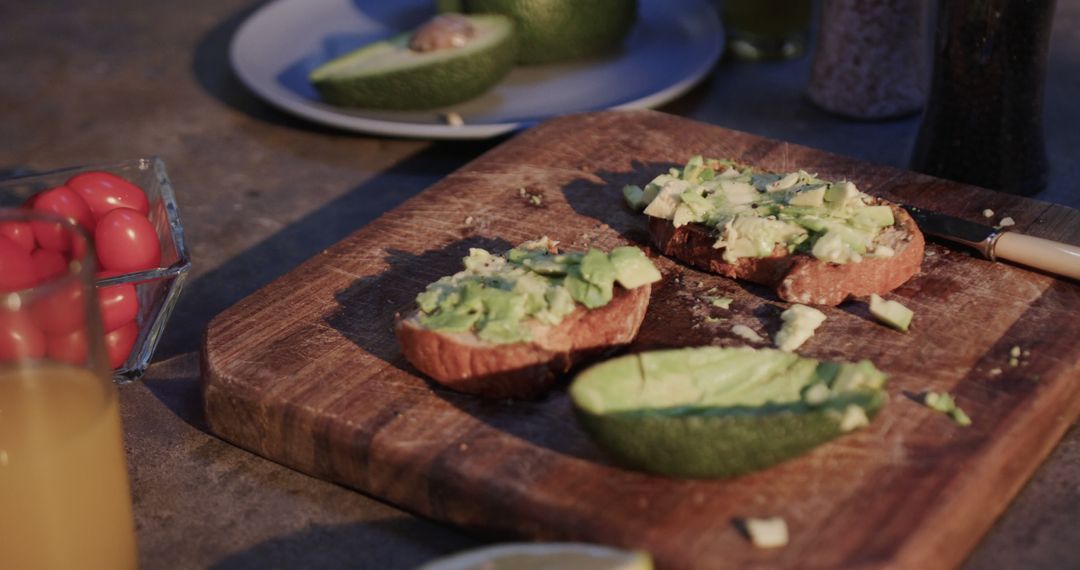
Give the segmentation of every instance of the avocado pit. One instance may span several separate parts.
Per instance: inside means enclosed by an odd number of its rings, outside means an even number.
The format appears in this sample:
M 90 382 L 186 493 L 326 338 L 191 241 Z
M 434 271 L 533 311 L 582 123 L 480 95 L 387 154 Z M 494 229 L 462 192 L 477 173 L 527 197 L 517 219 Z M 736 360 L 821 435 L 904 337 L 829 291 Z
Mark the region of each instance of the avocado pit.
M 409 48 L 414 51 L 424 53 L 445 49 L 464 47 L 476 34 L 476 29 L 467 17 L 457 14 L 443 14 L 434 17 L 416 30 L 412 35 L 409 42 Z

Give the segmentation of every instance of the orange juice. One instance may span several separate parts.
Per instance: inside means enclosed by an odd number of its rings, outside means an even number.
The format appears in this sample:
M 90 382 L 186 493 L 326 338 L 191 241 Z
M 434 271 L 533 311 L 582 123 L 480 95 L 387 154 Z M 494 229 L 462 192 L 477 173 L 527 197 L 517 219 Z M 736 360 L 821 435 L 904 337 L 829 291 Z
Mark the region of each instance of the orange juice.
M 131 506 L 115 386 L 90 370 L 58 364 L 39 364 L 21 368 L 0 368 L 0 568 L 25 569 L 123 569 L 136 567 L 136 551 Z

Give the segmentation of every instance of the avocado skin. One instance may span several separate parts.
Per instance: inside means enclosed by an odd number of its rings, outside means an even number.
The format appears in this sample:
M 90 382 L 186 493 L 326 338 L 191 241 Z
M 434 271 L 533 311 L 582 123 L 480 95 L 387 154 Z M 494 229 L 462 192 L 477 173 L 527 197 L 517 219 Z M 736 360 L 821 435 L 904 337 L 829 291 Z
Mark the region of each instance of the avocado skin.
M 520 47 L 517 60 L 519 64 L 541 64 L 576 59 L 600 54 L 613 49 L 627 36 L 637 16 L 637 0 L 458 0 L 454 1 L 438 0 L 439 9 L 450 11 L 459 7 L 464 13 L 497 13 L 512 17 L 516 21 Z
M 832 401 L 815 408 L 799 403 L 771 410 L 750 408 L 675 415 L 645 412 L 597 414 L 573 407 L 579 422 L 600 446 L 622 464 L 633 469 L 680 478 L 729 478 L 769 467 L 807 452 L 817 446 L 843 434 L 837 418 L 849 403 L 861 404 L 871 419 L 887 400 L 884 392 L 867 392 Z
M 507 34 L 505 38 L 488 49 L 472 52 L 460 57 L 443 59 L 426 65 L 355 78 L 338 77 L 311 81 L 313 86 L 325 102 L 338 106 L 398 110 L 425 110 L 456 104 L 476 97 L 490 89 L 504 78 L 512 69 L 517 51 L 514 34 Z M 361 49 L 372 49 L 373 45 Z

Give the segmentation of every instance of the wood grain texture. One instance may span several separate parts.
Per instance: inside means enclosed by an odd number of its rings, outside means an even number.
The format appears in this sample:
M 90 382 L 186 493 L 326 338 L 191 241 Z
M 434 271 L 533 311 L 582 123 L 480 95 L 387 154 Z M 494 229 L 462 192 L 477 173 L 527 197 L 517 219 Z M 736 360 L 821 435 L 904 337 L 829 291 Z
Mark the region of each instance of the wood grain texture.
M 678 481 L 621 469 L 594 446 L 575 422 L 563 388 L 536 402 L 486 401 L 447 391 L 423 379 L 402 359 L 391 330 L 395 312 L 405 312 L 426 283 L 455 270 L 469 247 L 501 248 L 546 234 L 573 248 L 648 243 L 645 219 L 623 207 L 619 191 L 624 183 L 642 183 L 693 154 L 736 158 L 774 170 L 803 168 L 824 178 L 848 178 L 872 194 L 981 221 L 984 207 L 1014 218 L 1021 232 L 1080 244 L 1080 212 L 971 187 L 648 111 L 598 113 L 557 119 L 515 137 L 218 316 L 208 327 L 202 360 L 205 409 L 211 429 L 236 445 L 315 476 L 347 485 L 418 513 L 494 537 L 590 541 L 650 550 L 662 568 L 946 568 L 958 565 L 1080 412 L 1080 285 L 1006 264 L 993 264 L 931 242 L 920 274 L 889 295 L 915 310 L 913 329 L 907 335 L 873 323 L 863 302 L 824 309 L 829 318 L 800 353 L 827 359 L 869 359 L 890 374 L 890 402 L 870 426 L 773 468 L 727 481 Z M 784 304 L 763 287 L 731 281 L 658 258 L 665 280 L 654 287 L 653 300 L 632 350 L 685 345 L 747 345 L 730 327 L 742 323 L 767 337 L 778 328 Z M 754 550 L 734 523 L 739 517 L 777 516 L 787 519 L 792 542 L 779 550 Z M 966 429 L 916 403 L 912 397 L 927 390 L 949 391 L 975 422 Z M 729 312 L 711 306 L 702 296 L 711 291 L 735 299 Z M 1008 365 L 1011 346 L 1030 351 L 1016 367 Z M 541 196 L 539 206 L 522 193 Z

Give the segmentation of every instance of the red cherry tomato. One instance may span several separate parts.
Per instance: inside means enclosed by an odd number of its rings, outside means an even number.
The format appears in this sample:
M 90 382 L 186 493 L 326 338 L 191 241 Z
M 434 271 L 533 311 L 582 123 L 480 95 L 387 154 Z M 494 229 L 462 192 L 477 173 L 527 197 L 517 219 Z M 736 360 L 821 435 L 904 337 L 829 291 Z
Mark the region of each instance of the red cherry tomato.
M 34 211 L 51 214 L 58 217 L 74 221 L 88 231 L 92 231 L 94 227 L 94 221 L 92 213 L 84 201 L 72 190 L 62 185 L 39 194 L 35 197 L 33 205 Z M 71 248 L 71 232 L 59 224 L 47 222 L 31 222 L 38 243 L 44 248 L 60 252 L 68 252 Z
M 12 311 L 0 310 L 0 362 L 24 359 L 41 358 L 45 353 L 45 335 L 35 325 L 25 311 Z
M 159 239 L 153 226 L 143 214 L 129 208 L 119 208 L 110 211 L 101 218 L 95 231 L 95 244 L 100 267 L 106 270 L 118 270 L 128 272 L 150 269 L 158 266 L 161 256 Z
M 105 335 L 105 343 L 109 361 L 111 367 L 115 369 L 122 365 L 127 359 L 134 345 L 138 335 L 138 328 L 135 322 L 132 321 Z
M 51 358 L 57 361 L 78 365 L 86 364 L 88 351 L 84 328 L 79 328 L 67 333 L 45 335 L 46 339 L 46 354 Z
M 37 279 L 41 282 L 55 278 L 64 275 L 67 271 L 68 267 L 67 260 L 63 254 L 54 251 L 43 249 L 36 249 L 31 254 L 31 258 L 35 267 Z
M 5 236 L 0 236 L 0 292 L 9 292 L 32 287 L 38 282 L 36 270 L 30 253 L 24 250 L 22 246 Z
M 9 221 L 5 222 L 0 222 L 0 235 L 7 237 L 20 246 L 29 253 L 33 251 L 35 247 L 35 240 L 31 224 L 29 222 L 15 221 Z
M 30 313 L 37 327 L 43 331 L 51 334 L 66 333 L 83 326 L 85 322 L 85 308 L 82 288 L 78 282 L 71 282 L 60 289 L 34 301 L 31 306 Z
M 136 295 L 136 288 L 132 283 L 122 284 L 99 288 L 97 292 L 101 311 L 103 328 L 107 332 L 111 332 L 119 328 L 123 325 L 134 320 L 137 316 L 139 305 Z
M 137 186 L 120 177 L 106 172 L 92 171 L 76 175 L 67 181 L 66 185 L 80 195 L 88 205 L 96 220 L 100 220 L 106 213 L 114 209 L 123 207 L 137 210 L 145 216 L 149 213 L 149 205 L 145 193 Z

